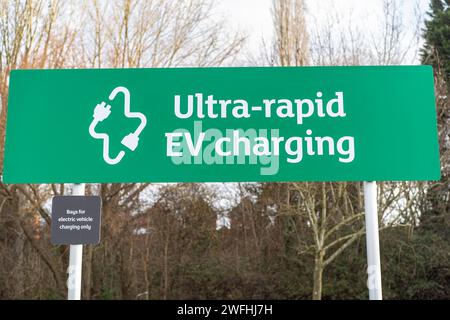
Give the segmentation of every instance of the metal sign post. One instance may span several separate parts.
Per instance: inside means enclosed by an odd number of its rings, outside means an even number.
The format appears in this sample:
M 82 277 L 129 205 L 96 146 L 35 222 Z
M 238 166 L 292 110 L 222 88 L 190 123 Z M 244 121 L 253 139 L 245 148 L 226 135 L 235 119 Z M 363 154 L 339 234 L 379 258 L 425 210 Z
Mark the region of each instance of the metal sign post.
M 365 212 L 366 234 L 366 239 L 368 274 L 368 280 L 367 284 L 369 289 L 369 300 L 382 300 L 381 268 L 380 258 L 379 237 L 377 201 L 377 187 L 376 182 L 372 181 L 370 182 L 364 182 L 364 194 Z
M 68 300 L 80 300 L 81 294 L 81 285 L 82 263 L 82 257 L 83 245 L 70 245 L 70 251 L 68 273 L 68 279 L 67 283 L 68 291 Z M 85 183 L 79 184 L 73 184 L 73 195 L 81 196 L 85 194 Z

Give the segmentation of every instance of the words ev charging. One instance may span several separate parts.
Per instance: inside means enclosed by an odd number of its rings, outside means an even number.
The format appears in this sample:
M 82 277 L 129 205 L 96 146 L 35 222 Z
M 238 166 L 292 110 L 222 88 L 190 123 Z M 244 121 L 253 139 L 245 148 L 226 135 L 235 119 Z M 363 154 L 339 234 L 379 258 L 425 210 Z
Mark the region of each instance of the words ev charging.
M 203 132 L 201 121 L 194 121 L 193 134 L 187 129 L 178 129 L 171 133 L 166 133 L 167 143 L 167 154 L 175 164 L 234 164 L 254 164 L 259 163 L 270 166 L 261 169 L 261 175 L 272 175 L 277 173 L 279 169 L 280 148 L 284 151 L 287 156 L 286 161 L 290 163 L 300 163 L 304 156 L 337 156 L 338 161 L 345 163 L 353 162 L 355 155 L 355 145 L 353 136 L 343 136 L 336 139 L 329 136 L 314 136 L 312 130 L 308 128 L 303 128 L 305 120 L 314 114 L 318 117 L 345 117 L 343 92 L 335 92 L 336 98 L 331 99 L 324 105 L 322 98 L 322 92 L 317 92 L 315 100 L 307 99 L 263 99 L 261 105 L 252 106 L 244 99 L 222 99 L 216 100 L 213 95 L 208 95 L 205 104 L 203 94 L 188 95 L 186 106 L 183 113 L 179 95 L 174 96 L 174 114 L 181 119 L 191 119 L 194 115 L 194 111 L 196 107 L 195 118 L 200 119 L 207 117 L 212 119 L 232 117 L 236 119 L 246 119 L 251 118 L 253 112 L 262 112 L 266 118 L 276 117 L 282 121 L 296 121 L 304 133 L 303 136 L 284 137 L 279 135 L 279 129 L 228 129 L 224 132 L 216 128 L 210 128 Z

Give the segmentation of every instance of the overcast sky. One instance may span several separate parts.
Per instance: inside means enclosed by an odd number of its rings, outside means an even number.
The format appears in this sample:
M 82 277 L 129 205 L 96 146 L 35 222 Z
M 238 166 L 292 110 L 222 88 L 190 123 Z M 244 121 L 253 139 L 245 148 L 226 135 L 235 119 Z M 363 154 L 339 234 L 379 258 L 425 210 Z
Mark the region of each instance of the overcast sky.
M 245 30 L 248 36 L 248 50 L 256 54 L 263 38 L 269 41 L 273 34 L 273 29 L 271 13 L 272 4 L 272 0 L 217 0 L 218 4 L 218 10 L 225 16 L 229 24 L 229 27 L 235 30 Z M 323 24 L 325 22 L 327 15 L 336 11 L 339 15 L 348 19 L 352 18 L 352 26 L 363 28 L 367 28 L 376 24 L 379 16 L 381 15 L 383 6 L 383 0 L 306 0 L 306 16 L 310 23 L 314 20 L 319 24 Z M 416 8 L 423 16 L 428 9 L 429 0 L 394 0 L 402 5 L 403 20 L 406 25 L 410 24 L 412 33 L 414 28 L 414 17 Z

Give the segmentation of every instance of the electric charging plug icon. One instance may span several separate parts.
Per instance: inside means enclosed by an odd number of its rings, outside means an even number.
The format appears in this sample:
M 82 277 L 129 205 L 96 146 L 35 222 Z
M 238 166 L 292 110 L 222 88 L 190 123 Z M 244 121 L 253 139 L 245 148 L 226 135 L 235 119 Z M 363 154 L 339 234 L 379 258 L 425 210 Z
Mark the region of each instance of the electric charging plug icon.
M 125 151 L 121 151 L 113 158 L 110 157 L 109 152 L 109 135 L 104 133 L 97 133 L 95 130 L 96 125 L 110 116 L 111 112 L 111 106 L 105 102 L 98 103 L 94 109 L 93 119 L 89 127 L 89 134 L 95 139 L 99 139 L 103 140 L 103 157 L 105 162 L 111 165 L 115 165 L 121 161 L 125 154 Z M 128 134 L 121 140 L 121 144 L 130 150 L 134 152 L 139 143 L 139 136 L 147 123 L 145 115 L 139 112 L 130 112 L 130 94 L 127 88 L 120 86 L 113 90 L 109 96 L 110 101 L 114 100 L 118 93 L 123 93 L 124 97 L 124 115 L 128 118 L 136 118 L 140 119 L 140 123 L 136 130 Z

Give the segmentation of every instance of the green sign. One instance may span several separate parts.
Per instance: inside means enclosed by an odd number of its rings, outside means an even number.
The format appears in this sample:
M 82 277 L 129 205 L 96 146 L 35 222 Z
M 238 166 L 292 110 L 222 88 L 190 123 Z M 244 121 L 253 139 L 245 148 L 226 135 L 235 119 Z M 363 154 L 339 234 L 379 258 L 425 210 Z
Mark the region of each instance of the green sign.
M 63 70 L 19 70 L 11 72 L 3 180 L 7 183 L 191 182 L 252 181 L 438 180 L 440 172 L 432 69 L 428 66 L 396 66 L 392 67 L 296 67 L 274 68 L 214 68 Z

